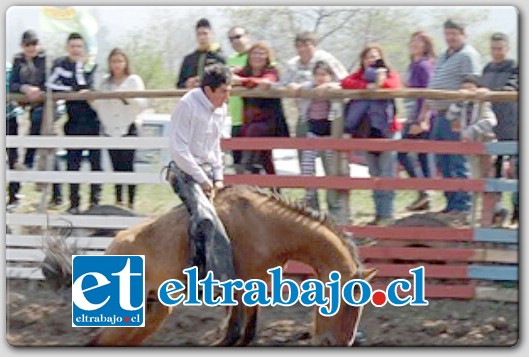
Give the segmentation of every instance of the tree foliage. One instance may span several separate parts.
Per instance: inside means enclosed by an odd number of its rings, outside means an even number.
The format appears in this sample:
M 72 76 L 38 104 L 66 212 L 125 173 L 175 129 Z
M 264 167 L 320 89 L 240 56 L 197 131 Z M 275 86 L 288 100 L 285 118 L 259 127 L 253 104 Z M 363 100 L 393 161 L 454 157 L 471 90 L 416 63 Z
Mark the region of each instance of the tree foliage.
M 375 8 L 355 7 L 311 6 L 306 7 L 246 8 L 228 9 L 227 13 L 232 23 L 240 24 L 249 30 L 254 40 L 264 40 L 270 43 L 276 52 L 278 63 L 283 64 L 290 58 L 295 55 L 294 40 L 296 33 L 304 31 L 313 31 L 319 40 L 319 47 L 332 53 L 343 62 L 347 69 L 351 69 L 358 65 L 358 56 L 365 45 L 378 42 L 385 49 L 390 60 L 400 70 L 405 69 L 407 47 L 401 45 L 407 42 L 410 32 L 408 24 L 412 15 L 412 8 L 402 8 L 376 7 Z
M 135 73 L 141 76 L 147 88 L 154 89 L 174 89 L 181 61 L 185 55 L 194 50 L 195 44 L 194 28 L 196 19 L 200 15 L 183 17 L 174 9 L 165 9 L 161 10 L 152 10 L 148 22 L 139 27 L 129 31 L 122 41 L 123 47 L 130 58 Z

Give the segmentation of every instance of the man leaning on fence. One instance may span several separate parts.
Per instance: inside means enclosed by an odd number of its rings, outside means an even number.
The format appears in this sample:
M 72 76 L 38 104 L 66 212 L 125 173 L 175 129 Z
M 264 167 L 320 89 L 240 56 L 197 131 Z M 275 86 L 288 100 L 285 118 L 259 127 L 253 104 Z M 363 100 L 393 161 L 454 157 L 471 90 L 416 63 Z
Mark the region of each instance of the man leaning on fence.
M 85 43 L 83 37 L 77 33 L 71 33 L 67 39 L 66 47 L 68 55 L 57 59 L 54 63 L 47 85 L 54 91 L 67 92 L 76 92 L 80 93 L 93 90 L 95 66 L 88 65 L 85 53 Z M 100 124 L 96 113 L 85 100 L 67 100 L 66 105 L 68 119 L 64 127 L 64 133 L 68 136 L 99 136 Z M 67 171 L 79 171 L 83 157 L 83 149 L 67 149 Z M 79 183 L 70 183 L 70 206 L 67 213 L 78 214 L 80 205 Z M 101 150 L 91 149 L 88 156 L 92 171 L 101 171 Z M 90 197 L 90 207 L 95 206 L 99 204 L 101 184 L 91 184 Z
M 181 98 L 171 115 L 171 131 L 169 142 L 171 160 L 168 170 L 168 180 L 185 205 L 190 216 L 189 231 L 190 245 L 189 262 L 191 266 L 197 266 L 199 279 L 204 278 L 208 271 L 212 271 L 215 278 L 222 281 L 235 278 L 234 272 L 232 248 L 223 224 L 218 217 L 212 202 L 216 191 L 223 188 L 223 163 L 220 145 L 222 123 L 227 115 L 227 101 L 231 88 L 232 73 L 227 66 L 216 64 L 206 68 L 199 88 L 193 89 Z
M 428 89 L 439 89 L 455 91 L 460 89 L 464 78 L 471 74 L 479 74 L 481 70 L 481 56 L 472 46 L 466 43 L 466 36 L 464 27 L 461 23 L 449 19 L 444 24 L 444 35 L 448 48 L 440 54 L 436 62 L 435 72 L 429 83 Z M 429 119 L 428 111 L 432 109 L 437 112 L 433 125 L 431 136 L 432 140 L 451 141 L 460 141 L 460 133 L 453 131 L 447 117 L 447 111 L 451 103 L 445 100 L 438 100 L 434 101 L 428 100 L 423 107 L 419 117 L 420 126 L 426 130 Z M 444 154 L 436 155 L 436 163 L 442 174 L 443 178 L 469 178 L 470 172 L 467 160 L 464 155 Z M 442 213 L 459 216 L 465 220 L 470 210 L 471 201 L 470 193 L 464 191 L 450 192 L 446 191 L 445 195 L 447 204 Z
M 305 83 L 314 81 L 313 73 L 316 63 L 321 62 L 326 63 L 331 69 L 333 74 L 332 79 L 337 82 L 345 78 L 348 74 L 347 70 L 341 62 L 332 54 L 322 49 L 318 48 L 318 42 L 314 33 L 307 31 L 297 33 L 294 40 L 294 44 L 297 55 L 288 60 L 285 70 L 281 76 L 280 81 L 273 86 L 286 86 L 292 90 L 300 90 Z M 348 202 L 348 196 L 347 191 L 333 190 L 328 190 L 329 212 L 338 223 L 345 225 L 351 223 L 351 214 Z M 296 121 L 295 136 L 302 138 L 306 137 L 309 131 L 309 124 L 307 118 L 304 113 L 306 101 L 298 98 L 296 104 L 298 111 L 298 120 Z M 339 160 L 339 171 L 349 172 L 346 160 Z M 298 157 L 300 168 L 302 164 L 303 150 L 298 150 Z
M 347 71 L 341 62 L 328 52 L 318 48 L 315 34 L 311 32 L 303 32 L 296 35 L 294 42 L 297 54 L 287 62 L 286 68 L 277 85 L 280 86 L 286 86 L 291 89 L 300 89 L 302 84 L 313 80 L 313 71 L 316 63 L 322 61 L 328 64 L 332 70 L 334 75 L 334 79 L 338 81 L 341 80 L 347 76 Z M 296 137 L 305 137 L 308 131 L 308 122 L 301 117 L 299 117 L 296 127 Z M 302 107 L 302 100 L 297 100 L 298 109 L 301 115 Z
M 492 61 L 487 64 L 483 70 L 482 83 L 485 87 L 493 91 L 517 91 L 518 87 L 516 78 L 518 74 L 518 66 L 515 60 L 507 58 L 509 50 L 509 39 L 507 35 L 503 33 L 494 33 L 490 39 L 490 52 Z M 518 103 L 514 102 L 493 102 L 492 109 L 496 115 L 498 122 L 495 131 L 498 141 L 518 141 Z M 497 193 L 497 201 L 494 210 L 494 221 L 500 225 L 507 218 L 508 212 L 506 208 L 504 208 L 502 200 L 502 193 Z M 503 163 L 507 159 L 505 155 L 498 155 L 495 162 L 495 178 L 501 178 L 504 176 Z M 513 206 L 513 216 L 517 216 L 518 206 Z
M 40 135 L 45 110 L 43 102 L 38 100 L 42 95 L 45 90 L 46 78 L 46 53 L 41 49 L 38 36 L 33 30 L 28 30 L 23 33 L 21 41 L 22 51 L 14 56 L 12 71 L 9 82 L 9 90 L 13 93 L 21 93 L 25 94 L 29 110 L 30 126 L 29 135 Z M 18 157 L 16 154 L 17 149 L 14 149 L 14 153 L 17 157 L 14 160 L 13 167 L 20 170 L 31 169 L 34 164 L 36 149 L 29 147 L 26 151 L 23 163 L 16 163 Z M 60 205 L 62 202 L 60 184 L 54 184 L 52 197 L 50 203 L 52 205 Z M 19 183 L 10 183 L 9 188 L 9 203 L 14 203 L 17 201 L 16 194 L 19 188 Z M 18 131 L 18 125 L 15 118 L 11 123 L 8 132 L 11 135 L 17 135 Z M 11 150 L 9 155 L 14 155 Z M 10 164 L 13 158 L 10 156 Z

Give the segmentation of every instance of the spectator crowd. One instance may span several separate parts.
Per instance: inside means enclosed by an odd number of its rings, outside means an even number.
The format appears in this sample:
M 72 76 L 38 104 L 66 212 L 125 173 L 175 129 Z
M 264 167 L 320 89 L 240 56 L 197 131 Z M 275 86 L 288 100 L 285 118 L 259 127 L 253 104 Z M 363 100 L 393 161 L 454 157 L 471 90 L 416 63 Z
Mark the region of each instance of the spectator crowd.
M 338 88 L 354 90 L 367 89 L 429 88 L 467 92 L 518 91 L 518 66 L 514 60 L 508 58 L 509 36 L 499 32 L 490 37 L 490 61 L 483 66 L 485 60 L 467 40 L 464 24 L 448 18 L 443 25 L 445 47 L 439 55 L 434 52 L 434 42 L 429 34 L 419 31 L 412 34 L 409 41 L 409 63 L 406 73 L 399 73 L 393 68 L 382 47 L 372 43 L 359 51 L 359 67 L 348 73 L 343 64 L 330 53 L 320 48 L 315 34 L 303 31 L 295 36 L 294 45 L 297 55 L 287 61 L 285 67 L 280 69 L 272 47 L 266 42 L 252 40 L 247 28 L 234 26 L 226 33 L 234 53 L 228 58 L 214 39 L 213 29 L 208 19 L 200 19 L 195 26 L 197 49 L 183 58 L 176 84 L 177 88 L 193 89 L 199 87 L 208 66 L 219 64 L 229 66 L 232 74 L 232 85 L 251 89 L 285 87 L 292 90 Z M 331 136 L 334 119 L 344 117 L 344 133 L 353 140 L 375 138 L 477 142 L 518 140 L 518 107 L 516 102 L 485 102 L 474 100 L 456 102 L 444 100 L 404 99 L 401 113 L 394 99 L 331 100 L 298 98 L 295 102 L 298 115 L 295 127 L 289 130 L 281 98 L 229 97 L 228 105 L 232 137 L 305 137 L 315 140 Z M 96 66 L 87 61 L 85 41 L 79 33 L 68 34 L 66 41 L 66 54 L 54 60 L 49 73 L 46 68 L 46 55 L 36 32 L 28 30 L 21 35 L 21 50 L 7 67 L 7 92 L 26 94 L 24 103 L 6 102 L 6 135 L 17 135 L 21 107 L 29 111 L 29 135 L 40 135 L 45 112 L 44 105 L 39 99 L 47 89 L 57 92 L 116 91 L 145 90 L 143 80 L 134 73 L 127 54 L 123 49 L 115 48 L 109 53 L 106 65 L 107 74 L 96 89 L 94 78 Z M 494 177 L 506 177 L 505 163 L 510 158 L 498 155 L 493 163 L 470 159 L 463 155 L 420 153 L 416 155 L 388 151 L 363 153 L 371 177 L 396 177 L 399 165 L 411 177 L 469 178 L 486 176 L 492 167 Z M 66 100 L 66 122 L 63 129 L 66 136 L 104 136 L 117 138 L 138 135 L 137 115 L 149 105 L 145 98 L 124 99 Z M 230 152 L 236 173 L 276 174 L 271 150 Z M 388 225 L 395 217 L 395 192 L 391 190 L 377 190 L 372 193 L 376 213 L 371 225 Z M 325 172 L 329 172 L 334 157 L 331 151 L 299 150 L 298 157 L 302 175 L 316 175 L 316 158 L 321 158 Z M 84 158 L 88 160 L 92 171 L 101 171 L 101 149 L 67 149 L 67 171 L 78 171 Z M 471 207 L 471 197 L 467 191 L 445 192 L 446 206 L 441 213 L 455 217 L 468 217 Z M 326 190 L 326 207 L 341 225 L 351 223 L 348 200 L 334 190 Z M 134 172 L 135 150 L 108 150 L 114 172 Z M 35 159 L 35 149 L 27 149 L 23 158 L 19 158 L 17 148 L 8 148 L 7 155 L 9 168 L 15 170 L 32 169 Z M 136 186 L 115 185 L 115 203 L 134 209 Z M 494 212 L 497 223 L 502 224 L 510 213 L 512 222 L 518 221 L 518 195 L 514 194 L 512 214 L 504 208 L 499 194 Z M 431 209 L 432 192 L 419 190 L 415 200 L 405 207 L 410 211 L 422 211 Z M 78 184 L 69 184 L 68 213 L 80 213 L 81 201 Z M 10 181 L 7 188 L 8 208 L 16 207 L 19 200 L 20 183 Z M 307 189 L 302 202 L 319 211 L 318 190 Z M 54 183 L 49 206 L 60 206 L 63 202 L 62 186 Z M 91 184 L 89 206 L 100 205 L 101 188 L 99 184 Z M 511 175 L 517 175 L 518 156 L 512 158 Z

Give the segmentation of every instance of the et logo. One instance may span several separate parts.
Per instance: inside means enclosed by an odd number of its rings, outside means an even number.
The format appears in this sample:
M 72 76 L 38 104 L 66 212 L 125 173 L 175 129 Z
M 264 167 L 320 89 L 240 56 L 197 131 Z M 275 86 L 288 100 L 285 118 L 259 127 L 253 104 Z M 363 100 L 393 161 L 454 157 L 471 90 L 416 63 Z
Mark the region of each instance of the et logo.
M 145 272 L 144 256 L 106 255 L 74 255 L 72 259 L 72 327 L 143 327 L 145 323 Z

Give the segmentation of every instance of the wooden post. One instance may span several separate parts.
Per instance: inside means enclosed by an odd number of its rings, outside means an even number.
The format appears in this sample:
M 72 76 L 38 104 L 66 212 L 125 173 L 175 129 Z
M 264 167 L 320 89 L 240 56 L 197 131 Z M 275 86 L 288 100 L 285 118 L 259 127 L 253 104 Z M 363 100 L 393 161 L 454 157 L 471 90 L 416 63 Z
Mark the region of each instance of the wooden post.
M 472 228 L 476 228 L 478 206 L 477 208 L 478 195 L 480 198 L 481 196 L 482 206 L 480 221 L 481 227 L 490 227 L 492 224 L 494 213 L 494 208 L 496 201 L 497 194 L 489 192 L 473 192 L 472 209 L 472 215 L 471 224 Z M 473 178 L 487 178 L 490 170 L 490 160 L 488 155 L 476 155 L 471 158 L 474 162 L 472 170 L 477 172 L 471 176 Z M 483 101 L 479 101 L 478 115 L 481 115 L 483 107 Z
M 472 155 L 469 159 L 469 164 L 471 171 L 470 178 L 481 178 L 483 175 L 483 168 L 481 164 L 481 156 L 477 155 Z M 472 192 L 471 220 L 470 224 L 473 229 L 476 225 L 477 207 L 478 198 L 480 194 L 476 192 Z M 461 136 L 466 126 L 466 122 L 467 118 L 462 115 L 461 114 L 460 119 Z M 480 116 L 484 104 L 480 101 L 478 105 L 478 116 Z
M 480 226 L 486 228 L 491 227 L 493 223 L 494 219 L 496 204 L 501 197 L 502 193 L 500 192 L 481 192 L 482 204 L 480 222 Z M 490 156 L 480 156 L 481 160 L 480 159 L 482 170 L 482 177 L 486 179 L 490 176 L 491 163 Z
M 349 202 L 349 190 L 327 190 L 328 202 L 334 202 L 337 207 L 328 207 L 329 212 L 334 218 L 339 225 L 347 225 L 351 224 L 351 214 Z M 330 176 L 349 176 L 349 172 L 348 159 L 349 153 L 347 152 L 333 151 L 330 167 L 330 172 L 325 173 Z M 340 113 L 337 114 L 332 122 L 331 129 L 331 136 L 334 138 L 342 138 L 344 133 L 343 100 L 340 102 Z
M 53 135 L 54 109 L 55 104 L 52 98 L 52 93 L 51 89 L 46 87 L 44 107 L 40 135 Z M 54 149 L 39 149 L 39 160 L 37 168 L 39 170 L 50 171 L 53 169 Z M 41 200 L 38 211 L 43 212 L 47 211 L 47 195 L 50 187 L 50 183 L 43 183 L 41 186 Z M 48 54 L 46 57 L 46 73 L 51 73 L 51 64 L 52 62 Z

